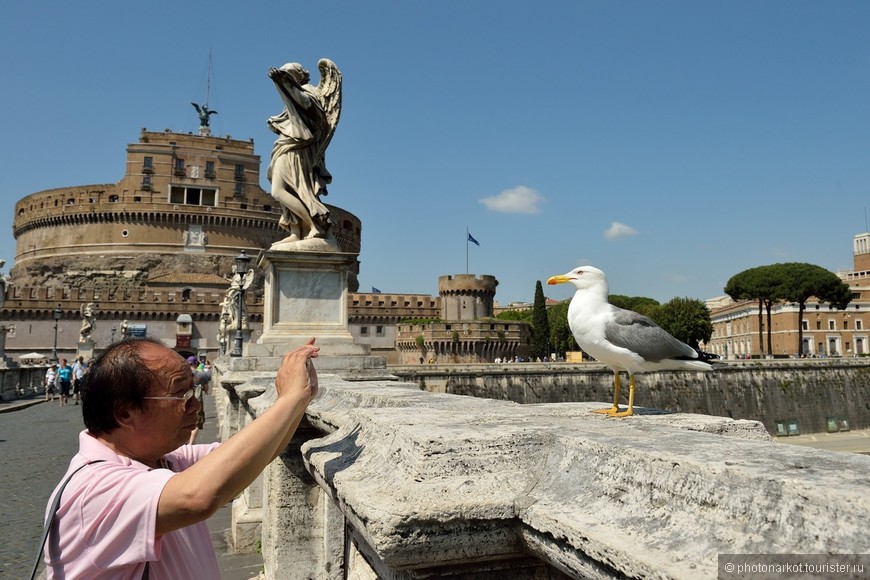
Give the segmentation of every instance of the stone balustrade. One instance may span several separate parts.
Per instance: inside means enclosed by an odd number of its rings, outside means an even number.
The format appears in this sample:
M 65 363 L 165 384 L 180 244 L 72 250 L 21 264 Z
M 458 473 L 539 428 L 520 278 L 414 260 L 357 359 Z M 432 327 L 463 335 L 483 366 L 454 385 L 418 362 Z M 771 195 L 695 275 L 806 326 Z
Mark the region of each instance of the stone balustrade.
M 513 402 L 421 391 L 416 384 L 385 380 L 351 380 L 339 369 L 330 371 L 325 358 L 320 360 L 322 394 L 310 405 L 305 422 L 287 449 L 234 504 L 234 536 L 238 547 L 262 546 L 266 578 L 380 578 L 397 579 L 447 576 L 485 578 L 716 578 L 718 553 L 862 553 L 868 550 L 866 523 L 870 517 L 870 457 L 776 444 L 759 422 L 641 409 L 634 418 L 614 419 L 589 412 L 601 403 L 518 404 Z M 248 363 L 219 360 L 216 392 L 223 437 L 227 437 L 267 409 L 273 400 L 274 370 Z

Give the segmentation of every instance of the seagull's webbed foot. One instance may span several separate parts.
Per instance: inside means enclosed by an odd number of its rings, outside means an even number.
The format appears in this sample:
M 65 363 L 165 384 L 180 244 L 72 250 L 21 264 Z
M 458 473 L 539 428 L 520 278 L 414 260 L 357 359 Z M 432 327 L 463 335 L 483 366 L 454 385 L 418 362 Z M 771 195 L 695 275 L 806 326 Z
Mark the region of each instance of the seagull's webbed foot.
M 633 374 L 630 374 L 629 395 L 628 407 L 625 411 L 613 413 L 608 413 L 608 416 L 613 417 L 628 417 L 634 414 L 633 404 L 634 406 L 635 384 L 635 379 Z
M 619 412 L 619 408 L 618 404 L 620 391 L 620 378 L 618 372 L 614 371 L 614 392 L 615 390 L 613 406 L 609 408 L 593 410 L 592 413 L 603 414 L 610 416 L 616 416 Z

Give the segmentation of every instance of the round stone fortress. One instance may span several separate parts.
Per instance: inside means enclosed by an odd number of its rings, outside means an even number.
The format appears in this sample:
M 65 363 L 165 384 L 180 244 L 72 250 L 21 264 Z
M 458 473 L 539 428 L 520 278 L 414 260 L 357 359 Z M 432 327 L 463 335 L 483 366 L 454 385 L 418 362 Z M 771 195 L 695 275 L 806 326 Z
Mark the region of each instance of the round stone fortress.
M 146 334 L 166 339 L 185 331 L 191 338 L 181 340 L 176 350 L 209 355 L 217 354 L 215 336 L 222 301 L 236 256 L 244 249 L 254 267 L 258 253 L 287 234 L 277 228 L 281 208 L 259 185 L 260 157 L 254 153 L 253 140 L 141 130 L 138 143 L 128 144 L 125 176 L 117 183 L 67 187 L 38 192 L 24 197 L 16 204 L 13 230 L 16 240 L 15 264 L 10 273 L 12 280 L 2 312 L 2 323 L 15 327 L 6 344 L 9 357 L 52 343 L 53 310 L 62 310 L 57 348 L 69 356 L 75 353 L 74 329 L 80 321 L 80 304 L 94 302 L 102 325 L 93 336 L 99 342 L 112 340 L 106 322 L 114 328 L 124 321 L 150 327 Z M 328 206 L 334 223 L 332 231 L 342 252 L 360 253 L 361 223 L 356 216 L 338 207 Z M 250 320 L 254 326 L 262 322 L 262 279 L 256 281 L 247 296 Z M 358 266 L 349 278 L 349 291 L 357 291 Z M 187 328 L 178 327 L 178 320 L 187 321 Z
M 396 346 L 401 364 L 434 363 L 473 363 L 492 362 L 497 359 L 523 358 L 527 356 L 530 325 L 526 322 L 493 319 L 494 299 L 498 282 L 494 276 L 488 275 L 459 274 L 439 276 L 440 319 L 398 324 Z

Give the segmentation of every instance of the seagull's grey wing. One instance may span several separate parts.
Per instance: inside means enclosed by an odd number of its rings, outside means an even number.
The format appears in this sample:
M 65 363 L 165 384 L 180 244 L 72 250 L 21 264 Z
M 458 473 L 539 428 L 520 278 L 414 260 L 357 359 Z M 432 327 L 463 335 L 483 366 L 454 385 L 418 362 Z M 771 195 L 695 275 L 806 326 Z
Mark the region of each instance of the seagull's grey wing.
M 647 317 L 631 311 L 616 308 L 613 319 L 605 328 L 605 339 L 615 345 L 627 349 L 638 354 L 646 361 L 655 362 L 675 357 L 685 357 L 694 358 L 698 355 L 691 347 L 672 336 Z

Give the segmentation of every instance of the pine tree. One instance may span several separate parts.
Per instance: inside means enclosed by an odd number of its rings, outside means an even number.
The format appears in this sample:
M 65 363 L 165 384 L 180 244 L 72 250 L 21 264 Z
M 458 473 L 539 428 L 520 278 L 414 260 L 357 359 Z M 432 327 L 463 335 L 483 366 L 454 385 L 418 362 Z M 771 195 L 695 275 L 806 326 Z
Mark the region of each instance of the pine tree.
M 550 347 L 549 343 L 550 333 L 550 328 L 545 299 L 540 279 L 536 284 L 534 303 L 532 317 L 532 334 L 530 348 L 530 355 L 531 359 L 548 357 L 550 353 Z

